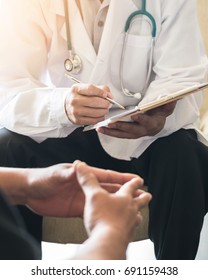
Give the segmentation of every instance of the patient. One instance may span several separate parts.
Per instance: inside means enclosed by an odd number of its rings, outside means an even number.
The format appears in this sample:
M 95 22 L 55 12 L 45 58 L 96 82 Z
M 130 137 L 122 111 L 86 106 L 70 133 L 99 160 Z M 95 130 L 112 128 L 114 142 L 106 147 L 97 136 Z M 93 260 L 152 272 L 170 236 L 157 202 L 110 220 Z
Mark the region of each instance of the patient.
M 32 211 L 44 216 L 69 217 L 84 217 L 84 224 L 89 235 L 88 239 L 74 258 L 77 259 L 125 259 L 127 246 L 133 238 L 135 226 L 141 222 L 142 218 L 140 211 L 143 207 L 147 206 L 152 196 L 138 188 L 143 185 L 143 180 L 136 175 L 127 173 L 120 173 L 109 170 L 105 170 L 91 167 L 80 161 L 77 161 L 72 164 L 60 164 L 45 168 L 40 169 L 0 168 L 0 190 L 2 193 L 0 196 L 0 259 L 41 259 L 41 251 L 36 241 L 28 232 L 25 227 L 21 218 L 14 205 L 20 204 L 27 205 Z

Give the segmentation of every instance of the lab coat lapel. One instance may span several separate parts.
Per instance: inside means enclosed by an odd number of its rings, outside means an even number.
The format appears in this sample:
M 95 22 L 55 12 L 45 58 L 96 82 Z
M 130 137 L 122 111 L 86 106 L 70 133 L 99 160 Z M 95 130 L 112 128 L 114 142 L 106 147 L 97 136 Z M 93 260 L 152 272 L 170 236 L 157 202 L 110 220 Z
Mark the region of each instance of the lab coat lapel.
M 64 16 L 64 3 L 63 1 L 51 0 L 50 1 L 50 6 L 49 11 L 52 13 L 54 13 L 58 15 Z
M 97 66 L 99 65 L 102 60 L 104 63 L 111 52 L 119 36 L 123 31 L 126 20 L 131 13 L 139 8 L 141 8 L 141 4 L 135 4 L 135 2 L 140 2 L 136 0 L 110 0 L 110 4 L 108 13 L 100 44 L 99 50 L 97 56 L 92 44 L 82 21 L 82 19 L 75 1 L 70 1 L 69 10 L 69 15 L 71 31 L 71 39 L 75 50 L 80 56 L 83 60 L 86 59 L 91 63 L 94 69 L 91 74 L 91 78 L 94 80 L 93 78 L 96 72 L 96 75 L 100 75 L 97 71 Z M 64 1 L 51 0 L 50 8 L 50 12 L 58 15 L 63 17 L 65 16 L 64 9 Z M 66 27 L 65 22 L 60 32 L 61 35 L 66 42 Z
M 74 50 L 83 60 L 87 59 L 90 63 L 95 64 L 95 63 L 97 56 L 93 46 L 88 35 L 84 25 L 78 8 L 75 1 L 70 1 L 69 4 L 69 15 L 71 39 L 72 44 L 74 48 Z M 65 17 L 64 6 L 64 1 L 51 0 L 50 12 L 54 13 L 61 16 Z M 65 22 L 60 32 L 61 36 L 67 41 L 66 30 L 66 25 Z

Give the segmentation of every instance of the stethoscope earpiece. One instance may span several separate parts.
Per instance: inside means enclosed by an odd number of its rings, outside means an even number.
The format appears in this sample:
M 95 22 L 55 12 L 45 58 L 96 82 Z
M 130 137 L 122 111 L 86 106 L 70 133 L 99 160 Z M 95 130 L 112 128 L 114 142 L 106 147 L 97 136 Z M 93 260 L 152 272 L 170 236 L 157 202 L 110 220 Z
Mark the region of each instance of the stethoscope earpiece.
M 125 95 L 131 97 L 133 97 L 140 100 L 142 98 L 142 94 L 140 92 L 134 93 L 130 92 L 127 88 L 123 88 L 122 90 Z

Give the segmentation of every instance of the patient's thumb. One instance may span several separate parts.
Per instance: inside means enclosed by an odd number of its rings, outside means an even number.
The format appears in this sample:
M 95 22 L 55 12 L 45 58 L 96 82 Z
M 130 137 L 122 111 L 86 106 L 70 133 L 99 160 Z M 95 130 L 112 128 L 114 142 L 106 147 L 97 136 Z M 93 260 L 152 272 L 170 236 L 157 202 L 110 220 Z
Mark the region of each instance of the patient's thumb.
M 91 192 L 93 192 L 99 188 L 99 184 L 97 179 L 95 175 L 91 172 L 89 167 L 86 163 L 79 161 L 78 160 L 75 166 L 77 177 L 78 182 L 80 185 L 82 189 L 85 194 Z

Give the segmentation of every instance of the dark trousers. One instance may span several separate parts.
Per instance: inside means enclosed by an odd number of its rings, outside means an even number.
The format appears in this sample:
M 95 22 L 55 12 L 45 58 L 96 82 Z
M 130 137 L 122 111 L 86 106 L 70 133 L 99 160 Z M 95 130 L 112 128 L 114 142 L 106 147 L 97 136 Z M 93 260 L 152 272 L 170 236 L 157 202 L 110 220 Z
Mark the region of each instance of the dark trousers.
M 0 191 L 0 260 L 26 260 L 41 259 L 41 252 L 39 244 L 35 240 L 28 232 L 25 226 L 21 216 L 18 212 L 15 206 L 12 206 L 3 194 Z
M 28 167 L 43 167 L 62 162 L 72 162 L 77 159 L 84 161 L 91 165 L 103 168 L 113 169 L 122 172 L 133 172 L 139 174 L 144 179 L 149 191 L 154 195 L 150 205 L 149 230 L 149 237 L 154 242 L 156 259 L 194 259 L 197 251 L 204 216 L 207 212 L 208 184 L 207 165 L 208 167 L 208 148 L 197 140 L 196 133 L 192 130 L 186 130 L 182 129 L 167 137 L 157 139 L 139 158 L 131 161 L 118 160 L 109 156 L 102 148 L 95 131 L 83 133 L 81 128 L 74 131 L 71 135 L 66 138 L 56 139 L 48 139 L 39 144 L 27 137 L 10 132 L 4 129 L 0 130 L 0 142 L 1 166 Z M 37 239 L 41 240 L 41 218 L 33 214 L 24 208 L 22 212 L 29 230 Z

